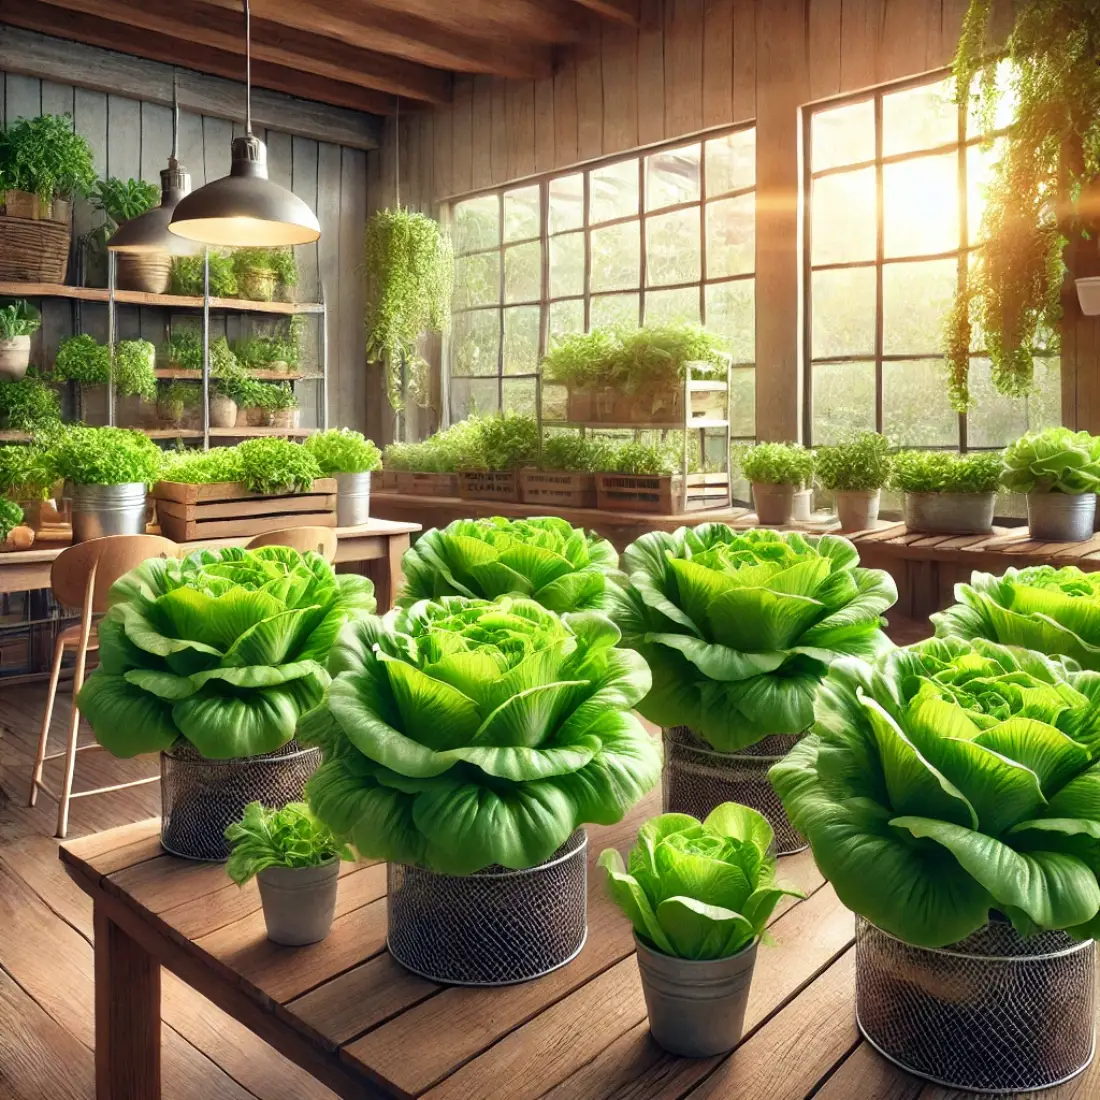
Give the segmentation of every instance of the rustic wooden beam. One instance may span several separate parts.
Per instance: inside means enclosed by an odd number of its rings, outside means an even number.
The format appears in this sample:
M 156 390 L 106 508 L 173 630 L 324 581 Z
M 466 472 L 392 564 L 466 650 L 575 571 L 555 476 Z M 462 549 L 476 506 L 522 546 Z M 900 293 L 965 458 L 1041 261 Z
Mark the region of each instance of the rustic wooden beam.
M 547 43 L 556 43 L 575 40 L 585 31 L 585 15 L 569 0 L 447 0 L 369 0 L 369 6 L 420 17 L 448 29 L 490 40 L 507 49 L 517 38 Z M 301 0 L 278 0 L 291 7 Z
M 575 0 L 579 5 L 593 11 L 606 18 L 620 22 L 633 27 L 640 26 L 640 0 Z
M 179 65 L 180 103 L 184 110 L 237 121 L 244 120 L 244 88 L 241 82 L 206 74 L 214 71 L 237 75 L 239 58 L 151 33 L 129 31 L 129 39 L 120 38 L 127 28 L 76 13 L 59 22 L 55 10 L 33 0 L 0 0 L 0 23 L 8 24 L 0 38 L 0 70 L 31 76 L 165 105 L 172 104 L 173 70 Z M 393 111 L 393 99 L 379 93 L 262 64 L 253 66 L 254 83 L 252 109 L 254 125 L 367 150 L 379 148 L 381 123 L 375 114 Z M 295 88 L 299 93 L 325 95 L 326 101 L 309 101 L 267 88 Z M 328 105 L 344 97 L 359 105 L 356 109 Z M 34 32 L 47 27 L 71 41 Z M 130 47 L 139 58 L 115 51 Z M 202 66 L 207 72 L 190 71 Z

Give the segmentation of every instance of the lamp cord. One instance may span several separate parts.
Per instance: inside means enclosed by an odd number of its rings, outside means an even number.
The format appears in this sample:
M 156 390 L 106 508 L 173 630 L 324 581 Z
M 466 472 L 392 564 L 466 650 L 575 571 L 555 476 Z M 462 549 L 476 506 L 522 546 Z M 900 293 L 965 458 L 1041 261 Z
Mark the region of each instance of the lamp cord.
M 179 119 L 178 70 L 173 67 L 173 111 L 172 122 L 173 128 L 172 159 L 179 161 Z
M 250 0 L 244 0 L 246 43 L 246 134 L 252 137 L 251 98 L 251 46 L 250 23 Z

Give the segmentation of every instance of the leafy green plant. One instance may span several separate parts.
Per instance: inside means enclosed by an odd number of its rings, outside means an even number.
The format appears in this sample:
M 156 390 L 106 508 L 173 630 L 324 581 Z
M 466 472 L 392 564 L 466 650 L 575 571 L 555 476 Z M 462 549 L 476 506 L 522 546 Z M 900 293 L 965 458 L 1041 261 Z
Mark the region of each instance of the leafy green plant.
M 89 194 L 97 178 L 88 141 L 74 130 L 71 115 L 43 115 L 29 119 L 18 119 L 0 132 L 0 180 L 4 189 L 35 193 L 43 203 L 48 203 L 55 197 L 65 199 Z
M 443 331 L 448 323 L 454 266 L 450 240 L 430 217 L 399 208 L 379 211 L 367 223 L 365 239 L 367 361 L 384 364 L 387 394 L 392 409 L 402 409 L 401 364 L 406 363 L 410 371 L 410 386 L 418 401 L 427 400 L 427 364 L 416 349 L 420 334 Z
M 50 458 L 57 471 L 57 476 L 78 485 L 111 485 L 143 482 L 148 485 L 158 479 L 162 461 L 162 452 L 143 432 L 113 427 L 77 427 L 66 428 L 49 446 Z
M 672 443 L 646 444 L 638 440 L 611 447 L 603 456 L 600 466 L 600 472 L 652 476 L 670 474 L 680 471 L 682 466 L 682 451 Z
M 382 463 L 381 453 L 374 443 L 358 432 L 345 428 L 312 433 L 302 445 L 316 459 L 323 477 L 336 474 L 357 473 L 380 470 Z
M 376 608 L 371 581 L 354 574 L 336 575 L 322 557 L 282 547 L 196 551 L 182 559 L 150 559 L 120 579 L 110 590 L 107 615 L 99 622 L 100 664 L 78 695 L 79 706 L 103 747 L 121 758 L 167 749 L 183 737 L 205 758 L 226 759 L 273 752 L 293 738 L 300 715 L 320 704 L 329 679 L 324 666 L 336 635 L 347 622 L 366 617 Z
M 299 366 L 301 358 L 301 340 L 304 323 L 302 317 L 297 315 L 280 324 L 272 333 L 250 336 L 235 342 L 230 349 L 245 368 L 267 368 L 272 364 L 280 362 L 285 363 L 292 370 Z
M 660 754 L 630 709 L 648 688 L 649 673 L 639 655 L 615 647 L 620 632 L 596 611 L 560 617 L 533 602 L 505 597 L 493 602 L 446 596 L 347 627 L 333 648 L 329 666 L 333 678 L 323 706 L 303 720 L 298 737 L 323 746 L 325 761 L 307 785 L 307 796 L 319 818 L 355 845 L 362 857 L 417 864 L 450 874 L 471 874 L 492 864 L 525 869 L 549 858 L 583 822 L 615 823 L 660 777 Z
M 108 384 L 111 376 L 111 361 L 110 348 L 97 342 L 94 337 L 84 334 L 64 338 L 60 341 L 54 362 L 53 379 L 58 382 L 73 381 L 88 385 Z
M 800 444 L 760 443 L 750 448 L 741 456 L 740 463 L 741 471 L 748 481 L 763 484 L 789 484 L 800 488 L 807 487 L 812 483 L 814 468 L 814 454 Z
M 619 330 L 611 328 L 595 328 L 587 333 L 572 333 L 554 337 L 542 363 L 543 380 L 551 383 L 568 385 L 574 388 L 587 389 L 610 384 L 616 358 L 623 346 Z
M 15 501 L 47 500 L 58 476 L 49 452 L 45 447 L 34 445 L 9 445 L 0 447 L 0 495 Z
M 887 572 L 858 568 L 859 554 L 848 540 L 832 535 L 810 536 L 766 530 L 737 531 L 714 522 L 670 533 L 657 531 L 643 535 L 625 550 L 622 561 L 630 583 L 613 590 L 615 619 L 623 633 L 623 643 L 645 657 L 653 673 L 653 688 L 637 708 L 644 717 L 665 727 L 685 725 L 721 752 L 739 751 L 770 734 L 801 734 L 812 723 L 814 694 L 830 663 L 845 654 L 869 659 L 891 647 L 879 617 L 898 599 L 894 581 Z
M 889 480 L 891 465 L 888 440 L 878 433 L 864 432 L 833 445 L 823 446 L 816 449 L 814 460 L 816 476 L 823 488 L 829 491 L 873 490 L 882 488 Z
M 304 868 L 317 866 L 338 859 L 352 860 L 354 856 L 349 847 L 337 839 L 327 827 L 317 820 L 307 804 L 300 802 L 289 803 L 282 807 L 269 809 L 255 800 L 246 806 L 240 821 L 231 823 L 225 830 L 225 839 L 232 845 L 225 872 L 238 885 L 243 885 L 262 871 L 272 867 Z
M 178 416 L 183 410 L 196 408 L 202 405 L 202 387 L 196 384 L 177 380 L 164 387 L 157 396 L 157 405 L 178 409 Z
M 1025 650 L 953 639 L 934 639 L 885 655 L 873 667 L 845 658 L 833 664 L 819 694 L 814 731 L 769 773 L 793 824 L 811 841 L 815 862 L 846 905 L 895 937 L 923 947 L 941 947 L 960 941 L 986 925 L 993 911 L 1006 915 L 1024 936 L 1042 929 L 1062 929 L 1089 939 L 1100 933 L 1100 889 L 1095 870 L 1100 864 L 1100 816 L 1094 793 L 1100 742 L 1100 673 L 1073 673 L 1067 665 Z
M 515 595 L 530 599 L 556 613 L 608 609 L 607 589 L 618 569 L 618 555 L 610 541 L 577 529 L 558 516 L 512 520 L 498 517 L 480 520 L 456 520 L 443 529 L 430 529 L 405 553 L 402 564 L 407 583 L 398 604 L 405 607 L 419 600 L 454 595 L 491 600 L 502 595 Z
M 890 484 L 897 490 L 915 493 L 958 493 L 973 494 L 994 492 L 999 487 L 1002 471 L 1000 454 L 978 453 L 963 455 L 939 451 L 903 451 L 893 457 Z
M 538 424 L 534 417 L 519 414 L 506 413 L 485 417 L 470 417 L 467 422 L 468 430 L 456 437 L 455 467 L 459 469 L 500 471 L 514 470 L 526 465 L 533 465 L 537 458 L 539 441 Z
M 802 891 L 776 883 L 776 860 L 769 850 L 775 840 L 771 825 L 758 811 L 729 801 L 716 807 L 702 822 L 686 814 L 672 813 L 653 817 L 642 826 L 626 864 L 617 850 L 607 849 L 599 856 L 599 866 L 605 870 L 609 894 L 632 924 L 639 938 L 651 949 L 673 957 L 696 960 L 727 958 L 740 952 L 761 937 L 775 907 L 783 896 L 805 897 Z
M 203 484 L 234 482 L 240 481 L 241 471 L 236 447 L 215 447 L 208 451 L 196 450 L 165 451 L 160 480 L 180 483 Z
M 201 333 L 191 328 L 173 329 L 162 351 L 163 358 L 169 365 L 188 370 L 201 371 L 203 364 L 203 346 Z
M 0 381 L 0 424 L 12 430 L 34 432 L 49 424 L 60 424 L 60 403 L 57 390 L 42 380 L 31 367 L 22 379 L 13 381 Z
M 1100 439 L 1084 431 L 1074 432 L 1062 426 L 1037 433 L 1027 433 L 1006 448 L 1003 455 L 1004 468 L 1001 483 L 1010 491 L 1022 493 L 1053 492 L 1075 495 L 1097 492 L 1100 487 Z
M 275 438 L 259 438 L 245 441 L 234 447 L 240 466 L 240 474 L 237 479 L 252 492 L 270 494 L 309 490 L 313 481 L 321 476 L 320 468 L 314 456 L 301 445 L 287 440 Z
M 292 387 L 287 383 L 259 383 L 253 402 L 254 406 L 268 411 L 275 412 L 298 407 L 299 401 Z
M 204 287 L 204 260 L 202 255 L 194 256 L 178 256 L 173 258 L 170 280 L 170 293 L 183 296 L 202 297 Z M 235 297 L 239 291 L 232 259 L 211 250 L 208 255 L 209 269 L 209 289 L 211 297 Z
M 120 341 L 114 351 L 113 372 L 115 387 L 121 395 L 137 396 L 150 400 L 156 399 L 156 378 L 155 371 L 156 353 L 155 346 L 149 341 L 139 339 Z
M 455 472 L 459 465 L 471 455 L 478 455 L 482 437 L 481 420 L 475 416 L 454 424 L 420 443 L 387 445 L 383 454 L 383 469 L 421 472 Z
M 93 235 L 101 247 L 117 230 L 120 225 L 142 215 L 160 204 L 161 188 L 145 181 L 132 179 L 125 180 L 115 177 L 98 180 L 89 196 L 92 206 L 104 215 L 106 221 Z
M 0 340 L 10 340 L 23 336 L 32 336 L 41 326 L 41 316 L 38 310 L 25 300 L 11 302 L 0 308 Z
M 22 523 L 24 514 L 20 505 L 11 500 L 0 499 L 0 544 L 7 540 L 12 531 Z
M 611 462 L 614 447 L 606 441 L 573 433 L 565 435 L 550 436 L 543 441 L 541 464 L 542 470 L 586 473 L 605 470 Z
M 235 249 L 230 257 L 234 273 L 239 281 L 242 276 L 270 274 L 274 276 L 279 284 L 285 286 L 298 285 L 299 273 L 297 261 L 292 248 L 280 248 L 246 247 Z
M 294 249 L 289 247 L 281 247 L 270 250 L 270 262 L 279 284 L 284 287 L 292 287 L 297 285 L 299 281 L 299 269 Z

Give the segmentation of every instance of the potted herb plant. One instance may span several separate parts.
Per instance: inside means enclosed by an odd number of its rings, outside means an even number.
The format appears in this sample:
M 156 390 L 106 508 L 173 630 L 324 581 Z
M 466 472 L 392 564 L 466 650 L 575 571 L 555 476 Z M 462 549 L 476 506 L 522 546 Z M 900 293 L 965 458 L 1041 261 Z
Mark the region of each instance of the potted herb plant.
M 1091 537 L 1095 526 L 1096 494 L 1100 486 L 1100 440 L 1086 432 L 1074 432 L 1062 426 L 1037 433 L 1027 433 L 1004 450 L 1002 484 L 1008 491 L 1026 494 L 1029 530 L 1032 538 L 1053 541 L 1082 541 Z
M 388 859 L 388 946 L 404 966 L 436 980 L 469 984 L 497 984 L 527 980 L 565 964 L 580 950 L 585 938 L 585 822 L 615 823 L 659 779 L 660 755 L 631 709 L 648 688 L 649 673 L 640 655 L 614 647 L 620 632 L 598 612 L 559 616 L 531 601 L 504 597 L 493 602 L 445 596 L 347 627 L 333 648 L 325 705 L 303 719 L 299 736 L 322 747 L 325 760 L 307 787 L 308 800 L 320 819 L 355 846 L 362 858 Z
M 238 394 L 237 388 L 231 383 L 221 379 L 214 379 L 210 394 L 210 423 L 211 427 L 223 429 L 236 427 L 238 419 L 239 408 L 235 398 Z
M 34 542 L 35 532 L 31 527 L 23 525 L 24 514 L 20 505 L 10 500 L 0 499 L 0 552 L 23 550 L 30 549 Z
M 997 489 L 1000 485 L 1002 466 L 1000 454 L 980 453 L 961 455 L 938 451 L 903 451 L 893 457 L 890 481 L 892 487 L 903 492 L 903 515 L 907 529 L 913 531 L 961 535 L 990 533 L 992 529 Z
M 157 394 L 155 369 L 156 357 L 156 347 L 149 341 L 140 339 L 120 341 L 115 348 L 112 369 L 114 383 L 118 394 L 125 396 L 138 396 L 146 400 L 155 400 Z
M 606 448 L 600 461 L 600 471 L 596 475 L 597 506 L 602 510 L 654 513 L 667 516 L 698 508 L 725 507 L 729 501 L 729 478 L 726 472 L 715 473 L 700 470 L 698 451 L 690 452 L 686 483 L 683 476 L 683 453 L 681 445 L 669 439 L 651 443 L 637 440 Z
M 184 421 L 185 413 L 198 409 L 202 401 L 202 390 L 199 385 L 182 381 L 172 381 L 157 393 L 157 415 L 162 425 L 169 427 L 180 426 Z
M 865 530 L 874 526 L 878 518 L 881 489 L 888 482 L 891 466 L 888 441 L 881 434 L 863 431 L 836 444 L 817 448 L 815 454 L 815 470 L 817 478 L 824 489 L 833 493 L 841 532 L 851 532 Z
M 174 369 L 201 372 L 203 364 L 203 348 L 201 332 L 190 328 L 177 328 L 172 330 L 168 340 L 162 349 L 162 357 L 168 367 Z
M 202 297 L 204 290 L 204 256 L 173 256 L 172 261 L 169 290 L 172 294 L 193 297 Z M 208 249 L 207 260 L 209 267 L 209 292 L 211 297 L 226 298 L 238 296 L 238 285 L 231 258 Z
M 264 413 L 264 423 L 270 427 L 298 428 L 300 417 L 299 401 L 292 387 L 287 383 L 276 383 L 274 384 L 262 384 L 262 397 L 260 406 Z
M 0 380 L 17 381 L 23 378 L 29 365 L 31 348 L 31 337 L 41 326 L 41 318 L 38 310 L 24 300 L 11 302 L 0 308 Z
M 166 850 L 191 858 L 224 860 L 228 855 L 224 832 L 252 800 L 270 800 L 279 805 L 301 797 L 303 783 L 317 763 L 317 753 L 300 747 L 293 739 L 300 716 L 320 703 L 329 678 L 324 666 L 335 637 L 345 624 L 375 610 L 372 582 L 354 574 L 336 574 L 320 556 L 275 546 L 250 551 L 234 548 L 195 551 L 183 559 L 151 559 L 119 580 L 108 595 L 109 610 L 99 626 L 100 664 L 80 692 L 78 703 L 103 748 L 119 757 L 159 751 L 162 755 L 162 842 Z
M 605 441 L 570 432 L 543 439 L 538 469 L 526 467 L 519 471 L 520 498 L 523 503 L 539 505 L 549 508 L 564 507 L 595 508 L 597 504 L 595 472 L 607 468 L 613 447 Z
M 737 801 L 756 808 L 772 822 L 780 855 L 799 850 L 806 844 L 790 826 L 766 779 L 767 766 L 788 752 L 813 722 L 813 697 L 832 660 L 848 655 L 869 658 L 893 647 L 882 630 L 882 614 L 897 601 L 897 589 L 889 573 L 860 568 L 857 550 L 845 538 L 758 530 L 738 532 L 721 523 L 644 534 L 624 551 L 623 566 L 630 582 L 611 589 L 615 620 L 623 634 L 623 644 L 642 654 L 652 671 L 652 689 L 637 706 L 640 714 L 663 727 L 665 747 L 664 810 L 704 817 L 720 802 Z
M 742 473 L 752 486 L 752 496 L 759 523 L 766 526 L 784 526 L 791 523 L 796 494 L 811 485 L 814 469 L 814 455 L 800 444 L 760 443 L 746 451 L 740 461 Z
M 36 531 L 43 525 L 43 504 L 51 495 L 57 480 L 57 473 L 47 448 L 35 444 L 0 447 L 0 496 L 18 504 L 22 511 L 22 521 Z
M 91 335 L 81 334 L 63 338 L 58 345 L 51 379 L 57 382 L 73 381 L 85 385 L 106 385 L 111 379 L 111 354 L 109 346 L 100 344 Z
M 104 216 L 103 224 L 91 236 L 93 242 L 101 251 L 121 225 L 148 212 L 159 204 L 161 197 L 161 187 L 141 180 L 111 177 L 99 180 L 89 196 L 93 207 Z M 169 287 L 171 272 L 171 255 L 167 252 L 135 252 L 121 251 L 116 253 L 116 284 L 118 289 L 158 294 L 165 294 Z
M 535 417 L 518 414 L 506 413 L 493 416 L 468 418 L 473 430 L 466 435 L 456 463 L 459 470 L 459 496 L 465 499 L 485 499 L 503 501 L 519 501 L 518 469 L 536 461 L 539 448 L 539 431 Z
M 608 848 L 599 857 L 612 898 L 633 926 L 638 963 L 653 1039 L 671 1053 L 696 1059 L 727 1053 L 740 1043 L 758 944 L 777 903 L 786 895 L 804 897 L 800 891 L 776 883 L 772 827 L 755 809 L 727 802 L 712 810 L 703 822 L 684 814 L 663 814 L 644 823 L 626 865 L 618 851 Z
M 231 848 L 226 866 L 227 874 L 239 887 L 257 877 L 268 938 L 278 944 L 298 946 L 322 941 L 329 933 L 335 912 L 340 859 L 354 860 L 352 851 L 319 822 L 304 802 L 292 802 L 278 808 L 267 809 L 259 800 L 247 804 L 240 820 L 229 824 L 224 835 Z
M 60 403 L 57 390 L 42 380 L 34 368 L 30 369 L 19 381 L 0 381 L 0 428 L 19 431 L 34 432 L 52 424 L 60 423 Z
M 793 823 L 809 838 L 816 863 L 845 905 L 857 914 L 856 957 L 857 1023 L 868 1040 L 906 1070 L 952 1088 L 992 1092 L 1029 1091 L 1067 1080 L 1089 1064 L 1094 1046 L 1095 943 L 1100 927 L 1100 811 L 1093 796 L 1100 749 L 1100 676 L 1026 650 L 949 638 L 931 640 L 880 657 L 872 667 L 848 658 L 834 662 L 818 695 L 814 732 L 770 772 Z
M 358 432 L 344 428 L 312 433 L 302 444 L 315 458 L 323 476 L 335 476 L 337 484 L 337 525 L 342 527 L 357 526 L 366 523 L 370 516 L 371 473 L 381 468 L 381 453 L 374 443 Z
M 273 250 L 266 248 L 249 248 L 237 248 L 232 254 L 231 259 L 238 287 L 238 292 L 241 297 L 249 300 L 270 302 L 274 299 L 278 283 L 278 278 L 273 259 Z

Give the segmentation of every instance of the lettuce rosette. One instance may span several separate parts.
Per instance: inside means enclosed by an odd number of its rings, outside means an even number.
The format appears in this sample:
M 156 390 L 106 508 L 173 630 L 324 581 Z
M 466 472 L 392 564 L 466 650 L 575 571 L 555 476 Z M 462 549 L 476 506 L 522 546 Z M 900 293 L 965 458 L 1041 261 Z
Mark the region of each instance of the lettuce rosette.
M 951 638 L 933 639 L 882 657 L 873 665 L 844 658 L 833 665 L 819 692 L 814 731 L 769 773 L 793 824 L 810 840 L 816 863 L 846 906 L 894 936 L 922 947 L 941 947 L 960 941 L 987 924 L 992 910 L 1008 916 L 1022 935 L 1059 928 L 1081 938 L 1100 936 L 1100 675 L 1026 650 Z
M 893 647 L 882 630 L 882 614 L 898 599 L 895 584 L 887 572 L 858 568 L 858 553 L 848 540 L 832 535 L 812 536 L 766 530 L 735 531 L 723 524 L 705 524 L 698 527 L 645 534 L 624 551 L 624 565 L 630 584 L 615 591 L 614 617 L 623 633 L 623 644 L 643 654 L 652 671 L 653 688 L 637 708 L 646 718 L 665 727 L 686 726 L 721 752 L 739 751 L 771 734 L 800 734 L 812 724 L 814 692 L 831 662 L 842 656 L 873 657 Z
M 528 598 L 557 613 L 607 609 L 609 576 L 617 574 L 619 558 L 612 544 L 599 536 L 577 529 L 558 517 L 515 519 L 495 518 L 455 521 L 442 529 L 431 529 L 420 536 L 402 560 L 406 584 L 398 605 L 407 607 L 419 600 L 455 595 L 490 600 L 507 594 Z
M 363 857 L 414 864 L 451 874 L 470 874 L 491 865 L 525 869 L 549 858 L 582 823 L 614 824 L 660 778 L 660 751 L 630 710 L 649 688 L 649 672 L 638 654 L 615 648 L 620 634 L 610 620 L 594 611 L 558 616 L 532 601 L 505 597 L 493 602 L 446 596 L 348 625 L 339 637 L 328 663 L 333 679 L 322 706 L 302 719 L 298 737 L 323 748 L 325 760 L 306 788 L 316 815 L 338 835 L 348 838 Z
M 956 605 L 931 617 L 939 637 L 954 636 L 964 639 L 984 638 L 1007 645 L 1019 646 L 1049 655 L 1068 657 L 1087 669 L 1100 671 L 1100 574 L 1086 573 L 1075 567 L 1056 568 L 1045 565 L 1020 569 L 1010 568 L 1000 577 L 975 571 L 969 584 L 961 583 L 955 586 Z
M 183 737 L 203 756 L 214 760 L 271 753 L 292 739 L 300 716 L 320 703 L 329 680 L 325 665 L 332 645 L 345 622 L 372 614 L 376 606 L 372 582 L 355 574 L 336 575 L 321 556 L 280 547 L 266 547 L 251 551 L 235 548 L 196 551 L 184 559 L 149 559 L 117 581 L 109 591 L 109 609 L 98 625 L 100 664 L 79 693 L 78 704 L 101 745 L 118 757 L 166 749 Z

